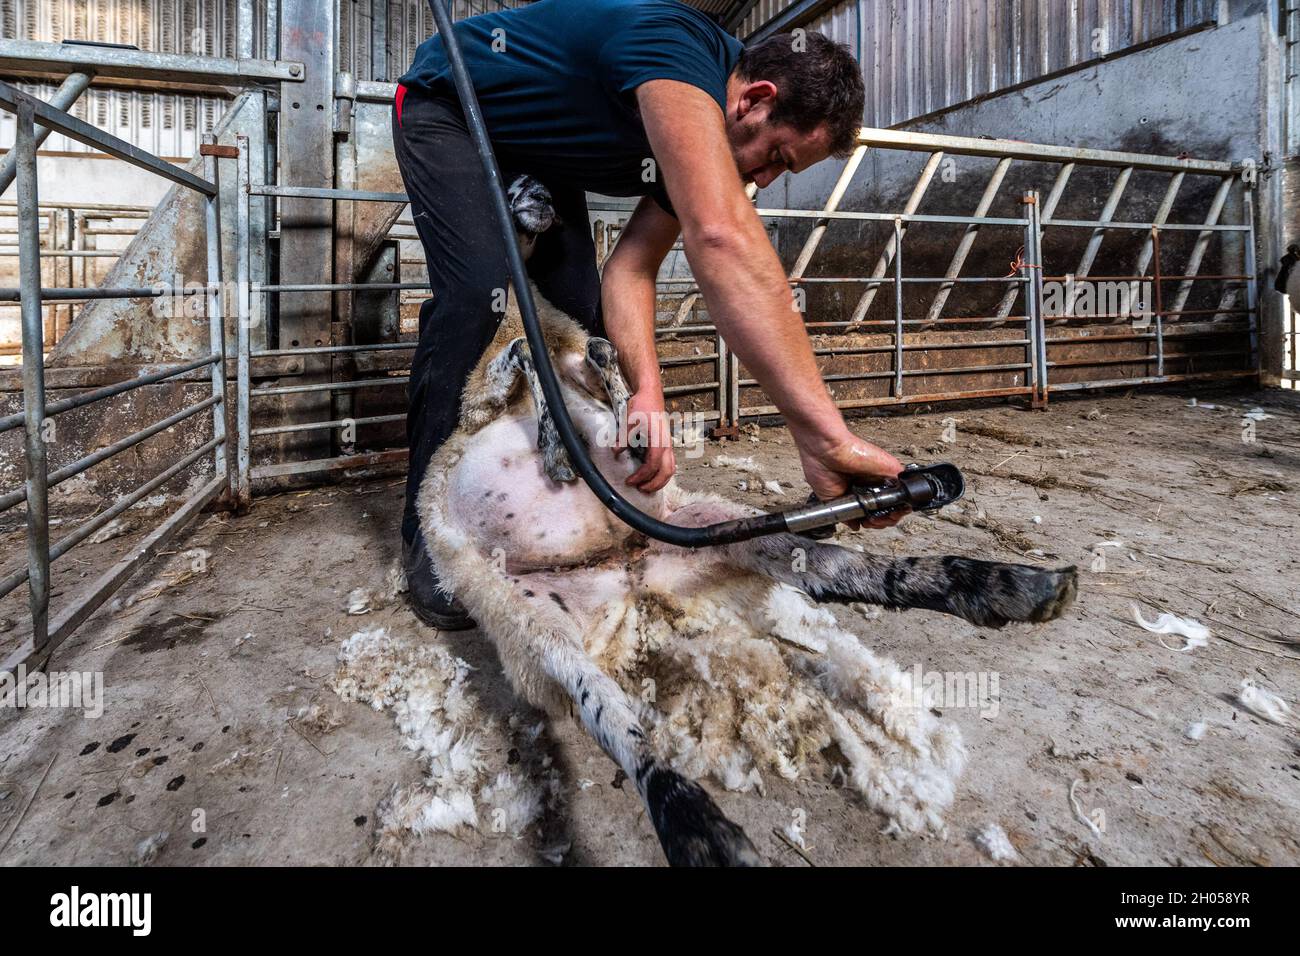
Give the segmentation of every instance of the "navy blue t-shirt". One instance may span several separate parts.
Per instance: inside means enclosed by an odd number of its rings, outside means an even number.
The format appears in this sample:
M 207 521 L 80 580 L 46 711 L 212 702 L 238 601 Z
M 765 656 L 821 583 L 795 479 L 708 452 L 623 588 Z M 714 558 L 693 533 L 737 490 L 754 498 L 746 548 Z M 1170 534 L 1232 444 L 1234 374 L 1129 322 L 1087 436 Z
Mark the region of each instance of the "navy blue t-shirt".
M 698 10 L 676 0 L 541 0 L 525 7 L 474 16 L 454 25 L 492 140 L 502 166 L 531 173 L 544 182 L 616 196 L 651 195 L 664 210 L 673 212 L 660 174 L 645 161 L 653 156 L 636 105 L 635 88 L 653 79 L 671 79 L 688 83 L 710 94 L 725 113 L 726 82 L 744 46 Z M 409 88 L 454 96 L 454 88 L 441 39 L 436 35 L 419 45 L 413 64 L 399 82 Z

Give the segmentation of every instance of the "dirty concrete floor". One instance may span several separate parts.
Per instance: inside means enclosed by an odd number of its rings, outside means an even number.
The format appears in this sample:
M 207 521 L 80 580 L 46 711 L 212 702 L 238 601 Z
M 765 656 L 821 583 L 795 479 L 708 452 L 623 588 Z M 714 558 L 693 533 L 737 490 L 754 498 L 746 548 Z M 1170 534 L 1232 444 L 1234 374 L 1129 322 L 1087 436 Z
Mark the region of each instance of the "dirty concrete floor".
M 1300 396 L 1285 392 L 1200 391 L 1196 408 L 1184 391 L 1060 399 L 1040 413 L 1006 405 L 969 409 L 926 409 L 855 419 L 854 429 L 909 460 L 953 460 L 972 486 L 962 514 L 909 518 L 897 529 L 856 536 L 867 547 L 901 555 L 947 553 L 1081 568 L 1080 598 L 1063 618 L 1044 626 L 1012 625 L 997 632 L 927 611 L 842 616 L 871 648 L 909 669 L 998 675 L 999 706 L 945 709 L 961 729 L 970 755 L 945 839 L 882 836 L 882 819 L 826 778 L 787 783 L 767 772 L 765 795 L 711 791 L 773 865 L 808 865 L 774 834 L 802 810 L 810 860 L 826 864 L 987 864 L 972 835 L 990 822 L 1004 827 L 1022 862 L 1053 865 L 1231 865 L 1300 863 L 1300 733 L 1248 713 L 1234 698 L 1247 677 L 1293 703 L 1300 697 L 1300 569 L 1295 545 L 1300 497 Z M 86 624 L 55 659 L 54 668 L 104 673 L 106 707 L 98 720 L 59 710 L 0 711 L 0 864 L 135 863 L 140 841 L 166 831 L 159 864 L 371 864 L 376 805 L 394 787 L 422 776 L 388 714 L 340 701 L 325 685 L 344 637 L 379 625 L 421 641 L 440 642 L 473 665 L 472 686 L 485 716 L 523 715 L 479 633 L 441 634 L 422 628 L 390 590 L 402 484 L 393 478 L 259 499 L 246 517 L 209 515 Z M 660 864 L 660 850 L 634 793 L 576 722 L 549 721 L 522 766 L 556 765 L 561 792 L 539 829 L 519 839 L 470 831 L 413 841 L 403 863 L 534 864 L 561 848 L 566 864 Z M 681 461 L 681 483 L 770 507 L 779 501 L 763 482 L 781 481 L 786 505 L 804 495 L 792 446 L 783 428 L 767 428 Z M 1147 633 L 1131 621 L 1134 600 L 1149 620 L 1164 610 L 1197 619 L 1213 631 L 1208 646 L 1182 652 L 1183 638 Z M 80 578 L 142 536 L 144 529 L 82 551 L 56 577 L 55 590 L 74 594 Z M 343 720 L 332 730 L 295 718 L 315 702 Z M 1074 782 L 1080 810 L 1105 813 L 1099 837 L 1074 814 L 1067 793 Z M 357 586 L 373 591 L 371 611 L 350 617 L 346 597 Z M 1243 413 L 1257 406 L 1273 417 L 1254 422 L 1254 442 L 1243 441 Z M 21 555 L 21 532 L 2 536 L 6 568 Z M 713 462 L 718 454 L 752 458 L 759 474 Z M 12 595 L 0 613 L 13 620 L 22 612 Z M 21 626 L 0 634 L 0 649 L 15 643 Z M 1195 723 L 1206 724 L 1199 741 L 1185 733 Z

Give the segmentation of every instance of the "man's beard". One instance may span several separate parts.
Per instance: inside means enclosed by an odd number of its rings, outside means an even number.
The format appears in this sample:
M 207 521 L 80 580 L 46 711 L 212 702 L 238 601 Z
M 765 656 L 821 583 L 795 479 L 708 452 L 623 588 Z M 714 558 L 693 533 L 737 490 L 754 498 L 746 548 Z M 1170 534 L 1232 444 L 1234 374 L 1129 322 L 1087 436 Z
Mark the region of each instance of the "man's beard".
M 737 119 L 735 122 L 727 124 L 726 132 L 730 149 L 740 177 L 745 183 L 750 183 L 749 171 L 742 167 L 741 151 L 750 144 L 760 135 L 761 129 L 758 124 L 749 124 Z

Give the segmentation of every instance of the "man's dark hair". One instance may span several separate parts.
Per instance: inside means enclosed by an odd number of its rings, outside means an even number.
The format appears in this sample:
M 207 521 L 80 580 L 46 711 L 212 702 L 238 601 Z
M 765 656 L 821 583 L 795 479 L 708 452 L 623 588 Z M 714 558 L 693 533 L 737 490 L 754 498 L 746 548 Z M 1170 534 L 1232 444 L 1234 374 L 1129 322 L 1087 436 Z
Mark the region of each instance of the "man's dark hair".
M 802 133 L 810 133 L 824 123 L 828 126 L 832 155 L 846 157 L 855 147 L 864 112 L 865 92 L 859 65 L 845 45 L 836 43 L 819 32 L 801 31 L 777 34 L 743 49 L 736 67 L 739 78 L 749 82 L 767 80 L 777 85 L 779 91 L 770 118 L 770 122 L 790 125 Z

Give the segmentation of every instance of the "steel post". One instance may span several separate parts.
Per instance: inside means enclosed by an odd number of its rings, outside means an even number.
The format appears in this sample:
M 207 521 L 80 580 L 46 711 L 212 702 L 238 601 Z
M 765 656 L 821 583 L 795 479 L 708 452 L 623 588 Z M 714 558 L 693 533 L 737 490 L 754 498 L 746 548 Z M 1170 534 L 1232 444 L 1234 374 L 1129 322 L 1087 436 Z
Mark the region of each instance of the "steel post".
M 250 229 L 250 162 L 249 139 L 239 135 L 235 140 L 238 147 L 236 197 L 236 283 L 237 305 L 236 429 L 237 437 L 235 498 L 237 507 L 244 509 L 251 503 L 250 457 L 250 372 L 251 329 L 253 322 L 252 306 L 256 297 L 260 316 L 263 308 L 259 297 L 252 296 L 250 286 L 251 238 Z
M 328 189 L 335 185 L 334 110 L 337 61 L 337 5 L 316 0 L 281 0 L 281 55 L 305 62 L 304 82 L 282 86 L 279 120 L 281 182 L 286 186 Z M 280 280 L 285 283 L 321 283 L 333 280 L 336 206 L 330 198 L 282 198 L 280 202 Z M 313 293 L 280 300 L 278 314 L 278 345 L 283 346 L 331 345 L 334 296 L 328 293 Z M 281 436 L 279 447 L 282 457 L 321 458 L 330 454 L 331 436 L 312 432 Z M 289 423 L 329 419 L 331 404 L 328 394 L 303 394 L 282 406 Z M 305 357 L 302 377 L 319 382 L 329 379 L 331 363 L 327 356 Z
M 895 270 L 894 295 L 895 317 L 894 340 L 894 373 L 893 396 L 896 400 L 901 400 L 903 395 L 904 328 L 903 323 L 903 229 L 901 219 L 894 219 L 894 262 Z
M 221 237 L 219 159 L 214 150 L 203 150 L 204 176 L 217 187 L 217 193 L 205 199 L 206 258 L 207 280 L 206 308 L 209 321 L 210 352 L 221 359 L 211 366 L 212 395 L 218 400 L 213 407 L 213 438 L 219 441 L 214 450 L 214 474 L 225 477 L 228 487 L 233 495 L 233 477 L 229 462 L 226 438 L 227 415 L 224 317 L 225 313 L 225 296 L 221 255 Z M 204 134 L 202 142 L 205 147 L 216 146 L 215 134 Z
M 1036 314 L 1041 304 L 1035 294 L 1035 272 L 1041 273 L 1041 263 L 1035 260 L 1034 219 L 1032 210 L 1038 203 L 1038 194 L 1033 191 L 1025 192 L 1022 202 L 1027 213 L 1023 245 L 1026 259 L 1021 265 L 1026 315 L 1026 360 L 1029 365 L 1027 384 L 1030 390 L 1030 407 L 1036 407 L 1039 391 L 1039 373 L 1037 357 L 1037 327 Z M 1012 286 L 1006 297 L 1013 300 L 1017 290 Z
M 1037 266 L 1031 269 L 1032 291 L 1027 311 L 1032 332 L 1031 337 L 1036 341 L 1038 370 L 1037 374 L 1038 392 L 1034 394 L 1033 403 L 1036 408 L 1046 406 L 1049 394 L 1045 322 L 1043 312 L 1043 278 L 1045 266 L 1042 239 L 1043 231 L 1039 192 L 1032 191 L 1032 201 L 1029 205 L 1030 223 L 1029 235 L 1033 244 L 1027 252 L 1032 266 Z
M 32 646 L 38 651 L 48 643 L 48 622 L 50 587 L 49 572 L 48 470 L 45 425 L 44 352 L 40 269 L 39 210 L 36 151 L 35 112 L 30 102 L 18 103 L 15 146 L 20 260 L 21 313 L 23 358 L 22 372 L 24 393 L 29 604 L 32 623 Z
M 1250 229 L 1244 244 L 1244 273 L 1249 277 L 1246 281 L 1246 294 L 1250 334 L 1251 368 L 1258 372 L 1260 368 L 1258 283 L 1256 255 L 1255 218 L 1255 202 L 1253 189 L 1249 183 L 1244 186 L 1243 199 L 1243 216 Z

